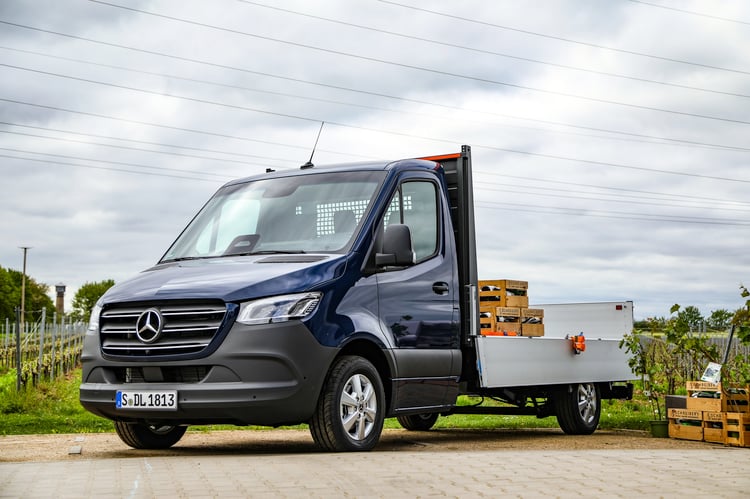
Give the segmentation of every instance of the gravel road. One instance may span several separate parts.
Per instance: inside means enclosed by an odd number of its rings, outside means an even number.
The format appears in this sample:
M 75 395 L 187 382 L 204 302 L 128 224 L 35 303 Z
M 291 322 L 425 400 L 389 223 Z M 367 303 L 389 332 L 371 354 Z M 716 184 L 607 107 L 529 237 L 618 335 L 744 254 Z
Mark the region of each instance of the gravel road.
M 226 431 L 189 431 L 177 445 L 168 450 L 148 451 L 131 449 L 119 440 L 115 433 L 0 436 L 0 462 L 60 461 L 69 460 L 159 456 L 176 456 L 247 455 L 264 453 L 287 454 L 318 452 L 307 430 L 230 430 Z M 600 431 L 588 436 L 568 436 L 558 429 L 467 430 L 457 429 L 435 429 L 425 432 L 395 430 L 384 430 L 380 443 L 373 452 L 392 451 L 406 449 L 411 451 L 500 450 L 574 450 L 597 449 L 698 449 L 716 446 L 708 443 L 671 439 L 653 438 L 647 432 L 624 430 Z

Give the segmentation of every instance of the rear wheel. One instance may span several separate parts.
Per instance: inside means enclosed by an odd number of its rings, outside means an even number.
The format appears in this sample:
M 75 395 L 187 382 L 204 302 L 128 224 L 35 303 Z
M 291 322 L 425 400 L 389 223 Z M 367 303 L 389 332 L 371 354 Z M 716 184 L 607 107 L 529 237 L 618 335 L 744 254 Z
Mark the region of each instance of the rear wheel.
M 115 429 L 120 439 L 126 444 L 137 449 L 165 449 L 171 447 L 179 441 L 187 430 L 186 426 L 156 425 L 150 425 L 139 423 L 127 423 L 116 421 L 114 423 Z
M 426 431 L 432 428 L 440 415 L 437 413 L 421 413 L 423 414 L 418 414 L 398 416 L 397 419 L 403 428 L 413 431 Z
M 598 426 L 601 412 L 601 400 L 599 387 L 593 383 L 583 383 L 581 384 L 573 384 L 558 393 L 555 399 L 555 409 L 558 422 L 562 430 L 567 434 L 584 435 L 593 433 Z
M 367 451 L 375 447 L 382 431 L 385 410 L 384 391 L 380 377 L 374 366 L 366 359 L 354 356 L 346 356 L 337 360 L 330 372 L 324 386 L 315 412 L 310 422 L 310 431 L 317 445 L 327 451 Z

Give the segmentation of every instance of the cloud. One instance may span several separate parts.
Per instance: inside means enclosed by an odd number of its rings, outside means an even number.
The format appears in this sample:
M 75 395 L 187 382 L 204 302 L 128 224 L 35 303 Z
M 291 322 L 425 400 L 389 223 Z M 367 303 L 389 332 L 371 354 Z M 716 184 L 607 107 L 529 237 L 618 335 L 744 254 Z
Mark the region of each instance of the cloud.
M 432 13 L 387 2 L 282 2 L 266 7 L 240 2 L 129 2 L 127 6 L 168 16 L 160 17 L 91 2 L 25 2 L 14 0 L 0 3 L 0 20 L 36 29 L 4 24 L 0 32 L 0 179 L 0 266 L 21 268 L 21 245 L 30 245 L 28 272 L 40 282 L 68 284 L 68 303 L 81 283 L 113 278 L 118 282 L 154 264 L 191 217 L 222 182 L 276 168 L 294 168 L 307 161 L 321 122 L 326 121 L 314 159 L 316 163 L 386 159 L 451 152 L 464 143 L 473 145 L 481 277 L 528 279 L 533 301 L 634 300 L 637 317 L 668 315 L 671 304 L 697 305 L 705 315 L 718 308 L 734 309 L 740 305 L 738 284 L 747 281 L 748 199 L 747 88 L 750 54 L 747 29 L 741 24 L 635 4 L 558 2 L 511 4 L 476 2 L 430 6 Z M 741 2 L 723 5 L 722 17 L 748 21 L 750 8 Z M 706 5 L 695 1 L 684 8 L 700 12 Z

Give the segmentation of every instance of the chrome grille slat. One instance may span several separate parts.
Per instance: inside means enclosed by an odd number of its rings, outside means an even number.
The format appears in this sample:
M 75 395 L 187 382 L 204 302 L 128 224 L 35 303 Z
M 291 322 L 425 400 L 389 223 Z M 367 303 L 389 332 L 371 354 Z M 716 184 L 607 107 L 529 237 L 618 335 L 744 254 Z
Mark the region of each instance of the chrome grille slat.
M 157 346 L 151 345 L 148 350 L 151 351 L 155 350 L 178 349 L 191 349 L 196 347 L 200 347 L 202 348 L 208 345 L 208 343 L 202 344 L 192 343 L 187 344 L 174 344 Z M 119 345 L 116 344 L 112 345 L 108 345 L 108 348 L 112 350 L 128 351 L 133 349 L 132 345 Z
M 218 331 L 226 313 L 226 305 L 222 303 L 165 303 L 144 303 L 138 306 L 130 305 L 112 305 L 102 312 L 100 319 L 100 336 L 102 353 L 127 357 L 161 355 L 176 355 L 199 352 L 208 346 Z M 162 318 L 163 323 L 159 337 L 151 343 L 144 343 L 138 338 L 136 324 L 140 316 L 149 309 L 157 309 Z

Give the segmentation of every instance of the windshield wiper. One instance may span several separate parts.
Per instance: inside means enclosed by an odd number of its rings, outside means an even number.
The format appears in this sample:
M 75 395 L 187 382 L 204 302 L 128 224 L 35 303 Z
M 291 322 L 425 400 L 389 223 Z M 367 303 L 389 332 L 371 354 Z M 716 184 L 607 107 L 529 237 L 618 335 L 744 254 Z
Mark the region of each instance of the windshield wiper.
M 162 260 L 158 262 L 160 264 L 165 263 L 169 263 L 185 261 L 194 260 L 213 258 L 215 258 L 215 256 L 187 256 L 185 257 L 180 257 L 169 259 Z
M 221 257 L 240 256 L 266 255 L 275 254 L 305 254 L 306 252 L 302 250 L 265 250 L 261 251 L 242 252 L 232 253 L 227 253 L 220 255 Z

